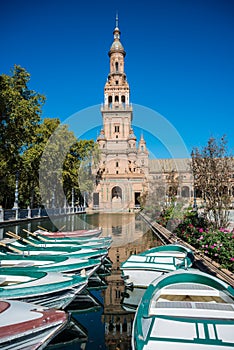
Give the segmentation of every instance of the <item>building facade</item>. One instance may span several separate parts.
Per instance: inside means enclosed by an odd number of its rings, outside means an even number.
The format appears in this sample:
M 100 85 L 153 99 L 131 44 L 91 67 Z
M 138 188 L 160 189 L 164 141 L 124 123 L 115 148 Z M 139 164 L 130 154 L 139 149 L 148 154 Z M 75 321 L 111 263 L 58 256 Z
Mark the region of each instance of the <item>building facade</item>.
M 109 53 L 110 68 L 107 80 L 104 89 L 104 103 L 101 109 L 103 123 L 103 127 L 97 139 L 97 143 L 100 151 L 100 160 L 98 166 L 95 170 L 97 174 L 96 188 L 93 197 L 93 209 L 116 211 L 121 210 L 132 210 L 140 206 L 139 199 L 147 189 L 147 178 L 149 170 L 149 155 L 143 135 L 138 143 L 132 127 L 133 113 L 132 107 L 130 101 L 130 89 L 128 84 L 124 67 L 126 53 L 120 40 L 120 31 L 118 27 L 118 20 L 116 20 L 116 26 L 114 30 L 114 40 L 110 48 Z

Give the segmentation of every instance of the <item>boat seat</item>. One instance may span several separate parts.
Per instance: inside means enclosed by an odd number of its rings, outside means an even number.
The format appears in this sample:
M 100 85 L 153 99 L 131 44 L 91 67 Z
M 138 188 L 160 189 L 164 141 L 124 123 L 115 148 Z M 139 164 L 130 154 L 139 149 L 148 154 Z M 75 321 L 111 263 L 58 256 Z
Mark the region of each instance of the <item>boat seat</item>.
M 6 279 L 7 278 L 1 277 L 0 278 L 0 287 L 3 283 L 4 285 L 4 283 Z
M 149 263 L 161 264 L 165 264 L 180 265 L 181 264 L 181 260 L 177 261 L 175 257 L 167 256 L 147 256 L 146 258 L 146 262 Z
M 32 262 L 28 262 L 26 261 L 24 262 L 17 263 L 16 262 L 15 267 L 29 267 L 34 266 L 36 265 Z
M 2 281 L 1 285 L 5 285 L 16 284 L 27 282 L 32 280 L 32 278 L 27 276 L 21 276 L 7 275 L 6 277 L 2 276 L 0 276 L 0 281 Z
M 182 258 L 186 258 L 184 257 L 188 254 L 181 252 L 183 253 L 179 252 L 168 251 L 164 251 L 162 252 L 158 252 L 152 253 L 154 252 L 146 254 L 146 256 L 153 257 L 171 257 Z
M 165 289 L 184 290 L 213 290 L 213 288 L 206 285 L 193 283 L 179 283 L 171 285 L 165 287 Z
M 234 311 L 234 307 L 230 304 L 220 303 L 215 303 L 203 302 L 205 303 L 200 302 L 196 303 L 197 302 L 157 302 L 154 309 L 156 314 L 157 312 L 156 310 L 159 308 L 179 308 L 177 309 L 185 308 L 196 309 L 213 310 Z

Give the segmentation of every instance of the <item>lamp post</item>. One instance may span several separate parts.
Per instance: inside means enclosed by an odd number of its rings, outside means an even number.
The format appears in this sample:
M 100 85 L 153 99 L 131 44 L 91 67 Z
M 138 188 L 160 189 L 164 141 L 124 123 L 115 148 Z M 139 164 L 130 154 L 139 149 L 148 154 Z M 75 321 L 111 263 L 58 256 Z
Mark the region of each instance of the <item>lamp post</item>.
M 195 211 L 197 211 L 197 207 L 196 194 L 196 190 L 194 186 L 194 196 L 193 209 Z
M 15 194 L 14 205 L 12 209 L 17 210 L 19 209 L 18 202 L 18 189 L 19 177 L 19 173 L 17 170 L 16 174 L 15 185 Z
M 74 186 L 72 189 L 72 207 L 74 211 Z
M 52 197 L 52 209 L 56 208 L 55 207 L 55 187 L 53 188 Z
M 84 210 L 86 207 L 86 192 L 84 192 Z
M 197 206 L 196 191 L 196 184 L 195 183 L 196 177 L 194 174 L 194 194 L 193 209 L 195 211 L 197 211 Z
M 15 210 L 15 219 L 18 220 L 19 211 L 18 200 L 18 189 L 19 177 L 19 173 L 17 170 L 16 174 L 15 187 L 15 194 L 14 205 L 12 209 Z

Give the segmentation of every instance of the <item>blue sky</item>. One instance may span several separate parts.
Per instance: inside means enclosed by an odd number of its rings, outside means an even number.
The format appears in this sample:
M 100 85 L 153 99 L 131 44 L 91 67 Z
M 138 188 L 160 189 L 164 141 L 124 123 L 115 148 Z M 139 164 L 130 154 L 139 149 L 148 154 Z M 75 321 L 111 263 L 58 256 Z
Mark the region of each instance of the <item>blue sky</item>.
M 234 2 L 230 0 L 126 0 L 113 1 L 103 0 L 98 1 L 92 0 L 81 1 L 77 0 L 39 0 L 29 1 L 9 0 L 1 3 L 0 74 L 9 73 L 14 64 L 19 64 L 27 69 L 31 76 L 30 88 L 46 95 L 47 100 L 43 110 L 43 117 L 59 117 L 63 122 L 79 111 L 103 103 L 103 88 L 108 74 L 109 64 L 108 51 L 113 40 L 113 31 L 115 24 L 115 12 L 119 12 L 119 25 L 121 32 L 121 40 L 127 53 L 125 69 L 131 90 L 131 102 L 146 107 L 142 115 L 135 116 L 138 121 L 136 131 L 137 136 L 142 132 L 148 107 L 157 112 L 179 133 L 189 152 L 194 146 L 203 147 L 211 136 L 219 138 L 226 133 L 230 150 L 234 151 Z M 167 157 L 166 145 L 161 146 L 156 139 L 161 125 L 152 118 L 150 126 L 151 138 L 147 129 L 144 133 L 149 148 L 157 158 Z M 97 108 L 93 123 L 81 115 L 77 117 L 77 130 L 82 125 L 81 129 L 92 130 L 102 123 L 101 116 Z M 182 151 L 178 156 L 185 156 Z M 93 132 L 88 132 L 89 137 Z

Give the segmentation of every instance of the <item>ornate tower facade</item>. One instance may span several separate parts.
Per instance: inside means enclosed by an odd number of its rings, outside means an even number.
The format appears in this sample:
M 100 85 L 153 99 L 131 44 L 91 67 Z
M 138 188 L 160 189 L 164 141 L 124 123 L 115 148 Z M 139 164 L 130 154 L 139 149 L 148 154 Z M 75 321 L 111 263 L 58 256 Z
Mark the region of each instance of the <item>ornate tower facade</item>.
M 120 39 L 120 31 L 118 25 L 118 18 L 116 18 L 116 26 L 114 30 L 114 40 L 109 50 L 110 68 L 107 80 L 104 89 L 104 103 L 101 109 L 103 123 L 103 127 L 97 139 L 100 152 L 100 160 L 97 172 L 97 183 L 96 190 L 93 196 L 93 208 L 103 210 L 129 210 L 139 207 L 139 198 L 147 188 L 148 162 L 148 153 L 144 139 L 142 134 L 139 144 L 137 146 L 137 140 L 132 128 L 133 111 L 130 102 L 130 91 L 125 72 L 124 66 L 126 53 Z

